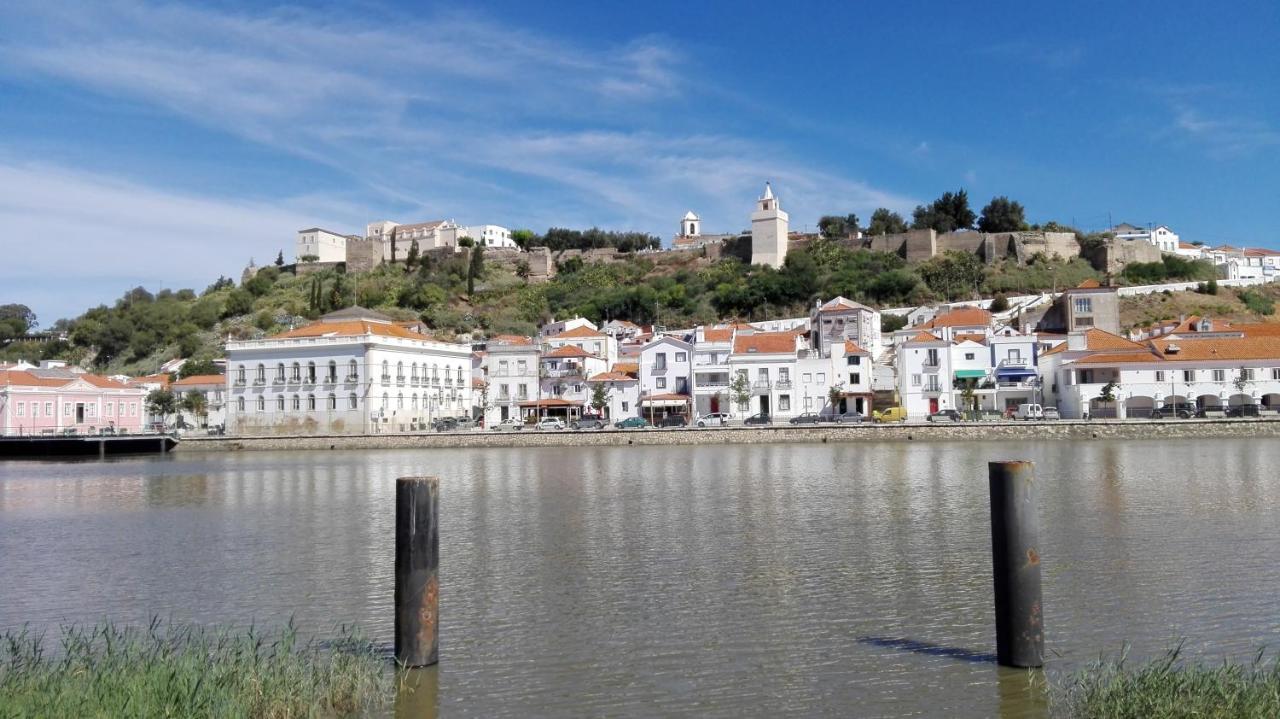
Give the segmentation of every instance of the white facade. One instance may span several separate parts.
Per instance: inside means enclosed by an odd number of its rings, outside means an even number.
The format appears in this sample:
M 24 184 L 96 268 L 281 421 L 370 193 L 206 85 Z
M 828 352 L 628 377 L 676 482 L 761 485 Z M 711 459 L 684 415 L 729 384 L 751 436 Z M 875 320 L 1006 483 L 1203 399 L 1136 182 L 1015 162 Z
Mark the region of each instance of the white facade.
M 486 352 L 482 362 L 482 370 L 487 384 L 483 405 L 486 426 L 493 426 L 505 419 L 522 419 L 521 403 L 535 402 L 541 398 L 539 370 L 540 352 L 538 347 L 526 338 L 509 337 L 490 340 L 487 344 Z
M 346 251 L 347 237 L 321 228 L 311 228 L 298 231 L 295 246 L 295 262 L 304 262 L 304 257 L 315 257 L 314 262 L 344 262 L 346 258 Z
M 465 236 L 471 238 L 478 245 L 486 247 L 519 248 L 512 238 L 510 229 L 495 225 L 473 225 L 461 228 L 458 234 L 459 237 Z
M 689 210 L 682 219 L 679 236 L 690 238 L 695 238 L 701 235 L 701 226 L 699 216 Z
M 776 269 L 782 267 L 788 250 L 789 234 L 789 215 L 780 209 L 778 201 L 774 196 L 770 185 L 766 184 L 764 194 L 757 201 L 756 209 L 751 216 L 751 242 L 752 250 L 751 263 L 771 266 Z
M 403 225 L 390 221 L 379 221 L 371 223 L 366 227 L 366 238 L 379 242 L 382 249 L 382 259 L 387 262 L 401 262 L 405 260 L 412 246 L 416 242 L 419 252 L 446 247 L 456 247 L 462 228 L 451 220 L 439 220 L 427 222 Z
M 1117 239 L 1143 241 L 1156 246 L 1163 253 L 1178 254 L 1180 240 L 1179 236 L 1166 226 L 1158 226 L 1153 229 L 1141 228 L 1126 224 L 1122 224 L 1111 229 Z
M 837 297 L 827 302 L 816 305 L 810 319 L 810 341 L 815 350 L 824 355 L 831 355 L 835 347 L 850 339 L 874 358 L 879 357 L 882 347 L 881 314 L 874 309 L 842 297 Z
M 228 342 L 227 432 L 233 434 L 303 434 L 397 432 L 421 430 L 437 417 L 468 416 L 472 408 L 471 353 L 468 345 L 442 342 L 407 330 L 373 313 L 359 320 L 346 319 L 361 312 L 343 310 L 302 328 L 264 339 Z
M 739 415 L 766 414 L 778 421 L 787 419 L 802 412 L 802 394 L 798 393 L 795 376 L 797 361 L 804 341 L 800 335 L 788 332 L 768 333 L 738 331 L 735 335 L 733 351 L 730 357 L 731 382 L 738 382 L 739 377 L 745 378 L 750 396 L 745 404 L 740 403 L 731 386 L 730 392 L 733 408 Z
M 593 395 L 595 386 L 603 386 L 607 394 L 607 406 L 603 409 L 607 422 L 616 422 L 629 417 L 639 416 L 640 410 L 639 381 L 635 378 L 619 372 L 600 373 L 588 379 L 588 383 L 591 390 L 589 397 Z M 590 407 L 587 411 L 595 414 L 596 408 Z
M 652 341 L 642 347 L 639 357 L 640 402 L 646 413 L 651 409 L 668 410 L 678 413 L 688 412 L 692 403 L 693 387 L 694 345 L 666 335 Z

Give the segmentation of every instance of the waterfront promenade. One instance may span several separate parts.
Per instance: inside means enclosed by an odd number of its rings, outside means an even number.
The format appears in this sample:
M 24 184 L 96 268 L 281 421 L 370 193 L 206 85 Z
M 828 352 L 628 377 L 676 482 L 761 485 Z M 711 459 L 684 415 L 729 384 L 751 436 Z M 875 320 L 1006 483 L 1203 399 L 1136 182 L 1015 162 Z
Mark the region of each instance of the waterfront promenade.
M 655 428 L 636 430 L 569 430 L 471 431 L 348 435 L 192 437 L 184 438 L 176 450 L 184 452 L 214 452 L 250 450 L 351 449 L 390 449 L 483 447 L 687 445 L 909 441 L 1003 441 L 1125 439 L 1179 439 L 1280 437 L 1280 418 L 1228 420 L 1218 419 L 1161 420 L 1101 420 L 1089 421 L 914 423 L 798 426 L 788 425 L 709 428 Z

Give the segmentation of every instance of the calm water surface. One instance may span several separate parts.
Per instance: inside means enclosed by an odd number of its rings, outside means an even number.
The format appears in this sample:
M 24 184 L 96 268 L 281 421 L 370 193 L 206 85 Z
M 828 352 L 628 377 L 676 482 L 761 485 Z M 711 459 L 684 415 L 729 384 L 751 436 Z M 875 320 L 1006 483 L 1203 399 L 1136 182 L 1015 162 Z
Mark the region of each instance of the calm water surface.
M 209 624 L 296 622 L 319 633 L 355 621 L 380 640 L 391 639 L 393 496 L 396 476 L 434 473 L 442 478 L 442 614 L 438 704 L 444 716 L 1035 716 L 1044 711 L 1024 672 L 998 669 L 983 657 L 994 650 L 985 462 L 995 459 L 1033 459 L 1041 487 L 1046 635 L 1051 677 L 1131 642 L 1136 656 L 1158 654 L 1181 638 L 1202 657 L 1242 656 L 1280 642 L 1280 442 L 1271 439 L 1163 442 L 934 443 L 216 454 L 69 464 L 0 463 L 0 628 L 110 620 L 143 623 L 154 614 Z M 920 652 L 917 642 L 965 652 Z

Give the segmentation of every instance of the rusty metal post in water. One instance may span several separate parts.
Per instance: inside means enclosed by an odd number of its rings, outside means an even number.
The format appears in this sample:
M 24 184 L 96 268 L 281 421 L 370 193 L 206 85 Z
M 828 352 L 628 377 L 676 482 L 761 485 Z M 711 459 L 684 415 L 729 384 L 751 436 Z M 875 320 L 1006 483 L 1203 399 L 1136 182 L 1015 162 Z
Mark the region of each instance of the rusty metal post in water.
M 1026 461 L 989 462 L 989 472 L 997 659 L 1000 665 L 1015 667 L 1039 667 L 1043 666 L 1044 644 L 1038 517 L 1033 463 Z
M 404 666 L 417 667 L 435 664 L 438 660 L 438 606 L 439 592 L 438 575 L 439 553 L 438 516 L 439 482 L 436 477 L 407 477 L 396 480 L 395 566 L 394 601 L 394 649 L 397 662 Z

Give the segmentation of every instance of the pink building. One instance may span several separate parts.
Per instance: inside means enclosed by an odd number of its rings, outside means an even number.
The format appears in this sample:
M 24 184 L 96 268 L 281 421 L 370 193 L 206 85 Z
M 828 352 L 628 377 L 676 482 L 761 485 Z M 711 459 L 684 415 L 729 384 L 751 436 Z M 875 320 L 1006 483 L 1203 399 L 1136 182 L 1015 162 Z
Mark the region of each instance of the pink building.
M 74 372 L 63 367 L 43 368 L 31 368 L 0 370 L 0 435 L 53 434 L 72 429 L 78 434 L 95 434 L 106 427 L 118 432 L 139 433 L 143 428 L 147 391 L 93 374 Z

